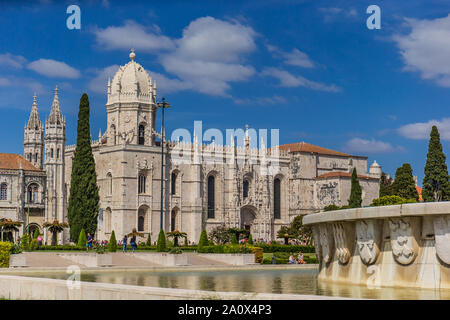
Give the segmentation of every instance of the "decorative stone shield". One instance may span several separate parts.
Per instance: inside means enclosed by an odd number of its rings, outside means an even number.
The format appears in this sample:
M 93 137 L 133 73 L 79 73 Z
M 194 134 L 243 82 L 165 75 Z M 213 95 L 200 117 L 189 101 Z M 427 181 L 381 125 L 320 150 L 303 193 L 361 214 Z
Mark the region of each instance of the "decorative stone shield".
M 319 227 L 319 234 L 320 244 L 321 248 L 322 258 L 325 263 L 329 263 L 332 260 L 334 244 L 333 239 L 331 232 L 326 224 L 321 224 Z
M 332 224 L 333 235 L 334 239 L 336 255 L 340 263 L 345 264 L 349 261 L 351 254 L 349 247 L 349 241 L 347 241 L 347 237 L 350 235 L 346 234 L 346 229 L 343 222 L 338 222 Z
M 357 220 L 356 223 L 356 236 L 359 253 L 361 260 L 364 264 L 369 265 L 373 264 L 377 259 L 380 251 L 381 229 L 381 223 L 376 220 Z
M 391 240 L 391 246 L 393 255 L 395 260 L 399 263 L 403 265 L 407 265 L 413 262 L 417 256 L 418 250 L 418 245 L 415 237 L 419 226 L 419 218 L 404 217 L 406 218 L 389 218 L 389 224 Z
M 437 254 L 440 259 L 446 264 L 450 264 L 450 215 L 445 216 L 441 216 L 435 217 L 433 223 L 434 227 L 435 239 L 435 245 Z

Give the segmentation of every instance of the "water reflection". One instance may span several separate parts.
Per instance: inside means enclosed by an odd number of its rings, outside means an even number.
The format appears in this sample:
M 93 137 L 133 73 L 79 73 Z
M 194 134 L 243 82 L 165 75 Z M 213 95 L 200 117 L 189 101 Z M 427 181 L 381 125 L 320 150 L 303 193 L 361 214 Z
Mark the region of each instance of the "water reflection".
M 82 281 L 157 287 L 190 289 L 211 291 L 256 292 L 319 295 L 358 298 L 383 299 L 450 299 L 450 290 L 439 290 L 408 288 L 369 288 L 364 286 L 317 281 L 317 270 L 313 269 L 305 270 L 247 270 L 213 271 L 196 271 L 164 272 L 146 271 L 124 272 L 99 272 L 95 273 L 82 271 L 81 276 Z M 67 279 L 67 273 L 27 273 L 22 275 L 27 276 L 60 279 Z

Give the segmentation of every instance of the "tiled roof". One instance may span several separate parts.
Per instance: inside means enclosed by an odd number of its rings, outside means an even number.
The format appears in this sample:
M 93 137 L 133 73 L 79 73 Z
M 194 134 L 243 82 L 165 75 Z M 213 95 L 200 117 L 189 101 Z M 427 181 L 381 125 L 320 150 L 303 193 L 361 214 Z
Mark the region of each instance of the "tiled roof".
M 328 155 L 335 155 L 348 157 L 352 157 L 352 155 L 329 149 L 321 147 L 304 142 L 296 142 L 298 143 L 294 143 L 282 145 L 278 146 L 280 150 L 285 150 L 291 152 L 304 152 L 321 154 Z
M 37 171 L 41 171 L 37 168 L 30 162 L 20 155 L 18 154 L 0 153 L 0 169 L 10 169 L 17 170 L 21 168 L 24 170 Z
M 340 177 L 351 178 L 352 174 L 353 173 L 345 172 L 340 172 L 336 171 L 338 172 L 330 172 L 319 176 L 315 179 L 322 179 Z M 367 176 L 361 175 L 357 175 L 358 179 L 371 179 L 378 180 L 378 178 Z

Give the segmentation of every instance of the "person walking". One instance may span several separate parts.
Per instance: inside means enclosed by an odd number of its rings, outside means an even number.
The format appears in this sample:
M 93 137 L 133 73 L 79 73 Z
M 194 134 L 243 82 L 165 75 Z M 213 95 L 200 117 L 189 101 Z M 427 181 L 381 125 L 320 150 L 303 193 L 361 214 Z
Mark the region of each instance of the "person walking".
M 88 234 L 86 248 L 87 253 L 90 247 L 92 249 L 93 240 L 93 236 L 89 233 Z
M 132 252 L 134 253 L 136 245 L 136 237 L 134 234 L 130 241 L 130 243 L 132 248 Z
M 123 252 L 127 252 L 127 239 L 128 241 L 127 235 L 124 235 L 122 243 L 123 248 Z

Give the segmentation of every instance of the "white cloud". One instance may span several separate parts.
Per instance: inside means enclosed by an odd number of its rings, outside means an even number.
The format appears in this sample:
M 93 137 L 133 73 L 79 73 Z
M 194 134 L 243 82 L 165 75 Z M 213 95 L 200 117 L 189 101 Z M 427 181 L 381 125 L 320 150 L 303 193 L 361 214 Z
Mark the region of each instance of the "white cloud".
M 263 69 L 261 73 L 262 76 L 270 76 L 276 78 L 280 81 L 280 86 L 285 87 L 305 87 L 311 89 L 320 91 L 335 92 L 339 92 L 341 89 L 334 84 L 330 85 L 326 85 L 322 83 L 309 80 L 300 75 L 295 76 L 287 71 L 279 69 L 272 67 L 268 67 Z
M 152 78 L 152 79 L 156 81 L 156 85 L 159 93 L 163 94 L 185 90 L 192 89 L 192 83 L 185 81 L 184 81 L 177 79 L 173 79 L 169 78 L 162 74 L 154 72 L 149 72 L 149 73 Z
M 439 86 L 450 87 L 450 65 L 449 61 L 450 51 L 450 13 L 447 17 L 430 20 L 405 19 L 407 24 L 411 29 L 410 33 L 406 35 L 394 35 L 393 39 L 396 43 L 399 49 L 405 64 L 405 71 L 415 71 L 420 72 L 422 78 L 434 80 Z
M 111 26 L 104 29 L 100 29 L 98 28 L 93 31 L 96 37 L 97 44 L 100 48 L 108 50 L 120 49 L 129 50 L 132 48 L 146 52 L 156 52 L 159 50 L 164 50 L 173 49 L 175 45 L 173 40 L 160 34 L 160 30 L 156 25 L 149 28 L 136 23 L 136 22 L 128 20 L 123 26 L 115 27 L 117 26 Z
M 11 81 L 10 80 L 6 78 L 0 77 L 0 87 L 3 86 L 7 86 L 11 85 Z
M 290 52 L 286 52 L 274 46 L 268 45 L 267 44 L 267 48 L 269 52 L 273 53 L 275 57 L 280 57 L 285 61 L 283 61 L 285 64 L 297 66 L 307 68 L 312 68 L 314 67 L 314 63 L 309 57 L 307 54 L 295 48 Z
M 160 61 L 166 71 L 175 75 L 184 83 L 192 83 L 191 88 L 204 94 L 226 96 L 230 87 L 229 82 L 244 81 L 256 73 L 252 66 L 244 64 L 244 56 L 257 48 L 254 41 L 256 33 L 253 29 L 235 22 L 230 22 L 208 17 L 203 17 L 193 21 L 184 29 L 182 38 L 176 41 L 177 48 L 172 52 L 160 55 Z
M 436 125 L 439 131 L 442 140 L 450 141 L 450 118 L 444 118 L 440 120 L 431 120 L 427 122 L 407 124 L 397 129 L 397 132 L 401 135 L 407 138 L 412 139 L 420 140 L 421 139 L 429 139 L 432 126 Z
M 347 142 L 344 148 L 347 152 L 354 153 L 370 154 L 379 153 L 388 153 L 402 150 L 401 146 L 396 148 L 389 143 L 381 141 L 378 141 L 374 139 L 369 140 L 358 138 L 353 138 Z
M 344 8 L 346 9 L 335 7 L 320 7 L 322 8 L 318 8 L 318 11 L 322 13 L 324 18 L 324 22 L 329 23 L 344 18 L 353 18 L 357 17 L 357 11 L 353 8 Z
M 22 69 L 24 64 L 26 63 L 26 59 L 22 56 L 16 56 L 9 53 L 4 53 L 6 54 L 0 54 L 0 65 L 2 66 L 11 67 L 17 69 Z
M 100 70 L 96 70 L 96 76 L 89 82 L 88 87 L 91 90 L 95 92 L 100 93 L 106 94 L 107 92 L 107 82 L 110 77 L 112 81 L 112 79 L 116 72 L 118 71 L 119 67 L 118 65 L 111 65 Z
M 233 99 L 234 103 L 244 105 L 266 105 L 283 104 L 287 102 L 287 101 L 284 97 L 275 95 L 274 96 L 268 97 L 263 97 L 245 98 L 241 99 L 237 98 Z
M 28 64 L 27 68 L 45 76 L 53 78 L 67 78 L 72 79 L 79 78 L 81 74 L 78 70 L 66 64 L 66 63 L 50 59 L 39 59 Z

